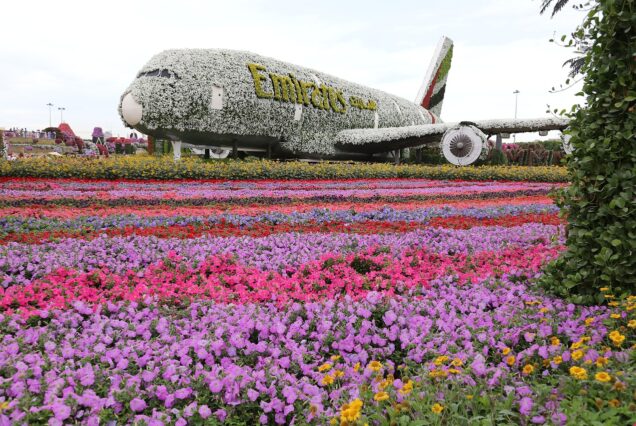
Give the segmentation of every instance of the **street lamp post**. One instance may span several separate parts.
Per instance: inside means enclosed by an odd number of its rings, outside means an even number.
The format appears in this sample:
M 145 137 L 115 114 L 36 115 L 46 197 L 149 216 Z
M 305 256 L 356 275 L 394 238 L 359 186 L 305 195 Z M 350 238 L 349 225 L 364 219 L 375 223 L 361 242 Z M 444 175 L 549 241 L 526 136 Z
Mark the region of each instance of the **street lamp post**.
M 63 120 L 63 110 L 64 112 L 66 108 L 64 107 L 58 107 L 58 109 L 60 112 L 60 121 L 61 123 L 65 122 Z
M 49 127 L 52 127 L 52 106 L 53 108 L 54 104 L 50 103 L 50 102 L 46 104 L 49 108 Z
M 517 119 L 518 105 L 518 95 L 520 92 L 519 90 L 515 90 L 513 93 L 515 96 L 515 111 L 514 116 L 515 120 Z M 516 134 L 514 134 L 513 137 L 514 142 L 516 143 Z

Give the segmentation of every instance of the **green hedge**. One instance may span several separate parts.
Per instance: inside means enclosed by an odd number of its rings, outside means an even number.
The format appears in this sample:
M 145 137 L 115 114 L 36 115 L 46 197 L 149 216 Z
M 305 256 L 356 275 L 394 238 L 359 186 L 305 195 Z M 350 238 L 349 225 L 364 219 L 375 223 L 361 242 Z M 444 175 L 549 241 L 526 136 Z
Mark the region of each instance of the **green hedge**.
M 254 161 L 206 161 L 196 158 L 186 157 L 176 164 L 169 156 L 165 158 L 140 155 L 138 156 L 112 156 L 108 158 L 90 159 L 78 157 L 52 158 L 38 157 L 0 163 L 0 176 L 6 177 L 113 178 L 146 179 L 229 179 L 233 180 L 248 179 L 344 179 L 367 178 L 418 178 L 441 179 L 482 180 L 515 180 L 553 182 L 566 182 L 568 178 L 566 169 L 561 167 L 520 167 L 498 166 L 462 167 L 447 165 L 432 166 L 428 165 L 396 165 L 385 163 L 333 163 L 279 162 L 262 160 Z

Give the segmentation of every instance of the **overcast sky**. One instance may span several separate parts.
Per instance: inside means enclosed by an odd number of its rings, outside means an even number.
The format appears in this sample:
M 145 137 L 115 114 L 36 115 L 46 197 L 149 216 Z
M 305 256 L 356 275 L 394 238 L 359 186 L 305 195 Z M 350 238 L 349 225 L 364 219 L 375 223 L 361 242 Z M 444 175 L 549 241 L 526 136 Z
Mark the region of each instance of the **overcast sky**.
M 282 0 L 180 1 L 48 1 L 22 0 L 3 3 L 0 24 L 0 127 L 25 127 L 38 130 L 49 125 L 48 101 L 53 103 L 53 126 L 60 123 L 59 107 L 65 107 L 64 118 L 80 136 L 88 137 L 95 125 L 122 135 L 127 133 L 117 114 L 117 104 L 122 93 L 142 66 L 153 55 L 168 48 L 226 48 L 250 51 L 319 70 L 413 100 L 417 94 L 437 42 L 443 34 L 455 41 L 454 54 L 441 119 L 451 121 L 514 117 L 515 89 L 519 90 L 518 118 L 546 117 L 546 104 L 561 108 L 580 101 L 571 90 L 556 94 L 549 93 L 550 88 L 563 83 L 567 73 L 562 64 L 573 52 L 548 42 L 552 36 L 571 32 L 582 19 L 581 13 L 568 9 L 552 19 L 547 15 L 539 15 L 540 0 L 335 1 L 325 0 L 311 2 Z

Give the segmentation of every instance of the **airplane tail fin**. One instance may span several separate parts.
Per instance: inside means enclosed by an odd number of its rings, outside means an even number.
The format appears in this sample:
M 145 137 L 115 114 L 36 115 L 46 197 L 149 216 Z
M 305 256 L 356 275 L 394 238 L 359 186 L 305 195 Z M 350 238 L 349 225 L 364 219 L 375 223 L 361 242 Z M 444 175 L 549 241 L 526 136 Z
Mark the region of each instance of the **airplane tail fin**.
M 439 118 L 441 111 L 446 87 L 446 83 L 451 64 L 453 52 L 453 41 L 446 37 L 442 37 L 436 48 L 435 54 L 429 66 L 426 76 L 416 99 L 416 104 L 425 108 Z

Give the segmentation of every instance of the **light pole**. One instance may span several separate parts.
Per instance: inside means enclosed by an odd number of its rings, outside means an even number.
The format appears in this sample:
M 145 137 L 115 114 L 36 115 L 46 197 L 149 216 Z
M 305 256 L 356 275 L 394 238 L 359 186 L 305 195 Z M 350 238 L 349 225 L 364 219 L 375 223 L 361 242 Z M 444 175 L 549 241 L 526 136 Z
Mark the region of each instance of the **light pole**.
M 63 123 L 63 110 L 64 112 L 66 108 L 64 107 L 58 107 L 58 109 L 60 112 L 60 122 Z
M 49 108 L 49 127 L 52 127 L 52 106 L 53 108 L 54 104 L 50 103 L 50 102 L 46 104 Z
M 518 94 L 521 92 L 518 90 L 513 91 L 513 93 L 515 96 L 515 111 L 514 116 L 515 120 L 517 119 L 518 103 Z M 515 135 L 514 133 L 513 138 L 514 143 L 516 143 L 516 133 Z

